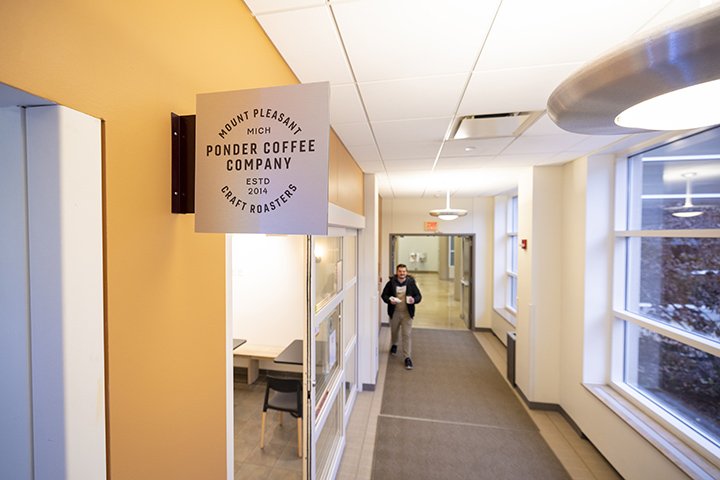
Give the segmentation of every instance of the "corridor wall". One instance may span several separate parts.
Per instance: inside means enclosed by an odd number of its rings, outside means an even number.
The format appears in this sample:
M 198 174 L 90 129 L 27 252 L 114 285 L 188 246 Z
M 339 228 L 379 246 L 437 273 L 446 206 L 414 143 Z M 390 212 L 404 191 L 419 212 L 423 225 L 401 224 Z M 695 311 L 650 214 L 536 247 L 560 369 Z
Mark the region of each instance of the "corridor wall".
M 103 195 L 105 274 L 108 474 L 114 480 L 226 478 L 226 381 L 225 235 L 194 233 L 194 216 L 170 214 L 170 113 L 194 114 L 196 93 L 242 89 L 297 83 L 296 79 L 245 6 L 237 0 L 219 0 L 209 4 L 190 1 L 104 2 L 38 0 L 29 2 L 3 2 L 0 8 L 0 40 L 7 48 L 0 49 L 0 81 L 103 120 Z M 331 202 L 361 214 L 363 196 L 350 198 L 349 194 L 362 191 L 363 174 L 335 137 L 331 149 Z

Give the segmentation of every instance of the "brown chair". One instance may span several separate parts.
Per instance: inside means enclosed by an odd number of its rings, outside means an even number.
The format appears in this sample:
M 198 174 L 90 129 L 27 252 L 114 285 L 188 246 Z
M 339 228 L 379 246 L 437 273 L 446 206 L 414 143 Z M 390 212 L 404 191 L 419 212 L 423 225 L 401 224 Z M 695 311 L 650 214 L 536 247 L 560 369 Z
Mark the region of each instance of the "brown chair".
M 302 457 L 302 415 L 303 409 L 302 380 L 298 378 L 277 377 L 268 375 L 263 407 L 260 448 L 264 448 L 264 439 L 267 411 L 269 409 L 280 411 L 280 422 L 282 426 L 282 412 L 288 412 L 292 416 L 297 418 L 298 439 L 298 443 L 297 447 L 298 457 Z

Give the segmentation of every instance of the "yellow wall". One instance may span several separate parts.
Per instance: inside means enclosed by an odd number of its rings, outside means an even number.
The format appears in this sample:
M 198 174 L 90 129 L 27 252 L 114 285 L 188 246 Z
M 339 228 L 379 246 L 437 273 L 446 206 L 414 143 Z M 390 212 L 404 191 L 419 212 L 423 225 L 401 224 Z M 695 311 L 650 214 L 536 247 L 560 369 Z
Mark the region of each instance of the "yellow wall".
M 170 215 L 170 113 L 194 114 L 196 93 L 289 84 L 298 82 L 240 0 L 214 0 L 210 2 L 153 0 L 93 1 L 26 0 L 1 2 L 0 10 L 0 81 L 105 120 L 106 262 L 109 470 L 111 479 L 225 479 L 225 280 L 224 235 L 194 234 L 193 215 Z M 362 191 L 362 174 L 358 187 L 347 188 L 341 176 L 358 168 L 349 156 L 331 160 L 336 197 L 330 200 L 360 214 L 354 202 L 348 202 L 342 189 Z

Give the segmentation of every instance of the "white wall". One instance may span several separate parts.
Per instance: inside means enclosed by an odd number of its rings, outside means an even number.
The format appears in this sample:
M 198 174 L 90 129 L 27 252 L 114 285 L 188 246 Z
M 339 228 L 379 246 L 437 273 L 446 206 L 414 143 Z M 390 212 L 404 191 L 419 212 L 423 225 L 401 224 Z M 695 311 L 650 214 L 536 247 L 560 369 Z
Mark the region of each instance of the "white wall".
M 32 107 L 27 110 L 27 152 L 30 321 L 32 344 L 32 396 L 35 479 L 101 479 L 106 477 L 105 444 L 103 264 L 101 125 L 99 120 L 60 106 Z
M 468 214 L 453 221 L 443 221 L 429 215 L 428 211 L 438 207 L 438 199 L 403 198 L 397 199 L 383 198 L 381 219 L 382 225 L 382 235 L 380 247 L 381 257 L 381 275 L 383 284 L 394 272 L 390 264 L 389 239 L 391 234 L 427 234 L 424 230 L 424 221 L 438 221 L 438 232 L 449 234 L 475 234 L 474 283 L 474 326 L 489 328 L 491 324 L 492 298 L 492 237 L 493 207 L 492 198 L 484 197 L 481 198 L 453 198 L 453 207 L 468 210 Z M 386 321 L 387 314 L 382 317 Z M 456 255 L 462 254 L 456 251 Z
M 306 304 L 306 236 L 298 236 L 238 234 L 232 236 L 231 262 L 232 266 L 232 303 L 233 337 L 246 339 L 249 343 L 263 345 L 285 346 L 295 339 L 303 338 L 307 319 Z
M 562 264 L 563 238 L 561 234 L 563 205 L 562 174 L 562 167 L 534 167 L 532 245 L 528 244 L 532 259 L 532 297 L 530 302 L 535 308 L 531 314 L 533 322 L 530 326 L 531 336 L 534 346 L 534 355 L 532 359 L 536 375 L 543 378 L 543 382 L 536 382 L 532 391 L 527 393 L 530 400 L 553 403 L 559 402 L 559 381 L 560 361 L 559 352 L 562 323 L 561 313 L 562 307 Z
M 2 226 L 0 233 L 0 302 L 3 318 L 0 322 L 0 382 L 3 386 L 0 400 L 0 478 L 8 479 L 27 480 L 32 478 L 32 429 L 30 351 L 29 283 L 27 236 L 27 214 L 26 195 L 24 110 L 20 108 L 0 108 L 0 211 Z
M 688 477 L 663 455 L 583 387 L 583 383 L 604 383 L 608 380 L 610 347 L 609 340 L 611 297 L 611 273 L 613 213 L 614 209 L 613 192 L 613 158 L 606 155 L 577 160 L 565 166 L 563 187 L 565 211 L 562 233 L 564 239 L 563 258 L 563 302 L 560 350 L 561 362 L 560 404 L 592 442 L 625 479 L 683 479 Z
M 398 239 L 398 256 L 396 263 L 403 263 L 407 265 L 410 272 L 438 272 L 439 268 L 439 237 L 435 236 L 406 236 Z M 411 253 L 415 254 L 413 262 Z

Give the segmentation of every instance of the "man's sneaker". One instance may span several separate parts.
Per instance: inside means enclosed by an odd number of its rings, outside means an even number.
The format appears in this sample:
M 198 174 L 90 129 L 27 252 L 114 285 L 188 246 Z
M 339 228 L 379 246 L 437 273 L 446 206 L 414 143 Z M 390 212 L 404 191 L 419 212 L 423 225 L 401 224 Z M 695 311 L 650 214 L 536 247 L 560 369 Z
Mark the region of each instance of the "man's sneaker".
M 396 355 L 397 353 L 397 345 L 392 345 L 390 350 L 390 354 L 392 355 Z
M 405 358 L 405 367 L 407 370 L 411 370 L 413 369 L 413 365 L 412 361 L 410 357 L 406 357 L 408 358 Z

